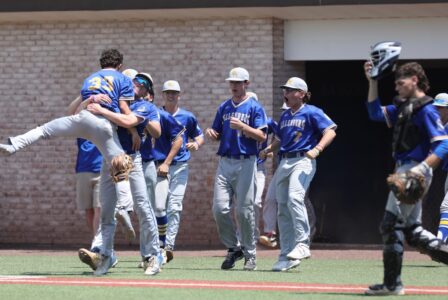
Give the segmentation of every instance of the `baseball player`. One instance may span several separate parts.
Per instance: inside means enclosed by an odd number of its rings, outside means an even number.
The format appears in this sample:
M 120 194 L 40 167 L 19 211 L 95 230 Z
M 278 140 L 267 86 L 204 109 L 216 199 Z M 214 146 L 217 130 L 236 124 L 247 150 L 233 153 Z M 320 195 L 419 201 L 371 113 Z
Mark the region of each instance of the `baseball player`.
M 174 159 L 182 147 L 183 143 L 183 134 L 185 130 L 184 126 L 177 121 L 176 119 L 163 109 L 159 109 L 161 130 L 161 136 L 155 141 L 149 138 L 145 139 L 141 147 L 141 151 L 143 162 L 143 166 L 148 193 L 154 210 L 158 227 L 159 239 L 160 248 L 164 248 L 166 241 L 166 235 L 168 220 L 166 212 L 166 200 L 168 196 L 169 188 L 168 174 L 169 174 L 171 165 L 176 165 Z M 165 263 L 168 259 L 165 251 L 163 251 Z M 148 100 L 153 100 L 153 92 Z
M 266 139 L 267 119 L 264 109 L 259 102 L 245 93 L 249 83 L 249 74 L 246 69 L 239 67 L 231 70 L 227 80 L 232 94 L 231 98 L 223 102 L 218 108 L 212 127 L 206 130 L 206 136 L 213 140 L 220 140 L 220 145 L 217 153 L 220 157 L 215 179 L 213 203 L 213 212 L 220 239 L 228 249 L 227 255 L 221 266 L 224 270 L 233 268 L 236 261 L 245 258 L 244 269 L 250 271 L 256 269 L 256 246 L 254 237 L 255 231 L 254 208 L 256 162 L 259 148 L 258 144 Z M 239 225 L 241 239 L 239 241 L 231 213 L 233 202 L 236 208 L 236 218 Z M 231 200 L 235 196 L 234 202 Z
M 29 131 L 25 134 L 9 138 L 9 144 L 0 144 L 0 155 L 10 155 L 42 138 L 48 138 L 62 136 L 83 138 L 92 141 L 98 148 L 106 160 L 109 167 L 114 164 L 125 166 L 127 165 L 119 163 L 128 159 L 118 141 L 116 130 L 107 119 L 97 116 L 84 109 L 77 114 L 56 119 Z M 101 70 L 90 75 L 84 82 L 81 91 L 81 98 L 83 101 L 79 108 L 84 108 L 89 104 L 95 102 L 100 102 L 102 106 L 112 111 L 118 112 L 121 111 L 127 115 L 130 111 L 126 100 L 134 100 L 134 94 L 131 80 L 117 70 L 122 66 L 123 56 L 117 49 L 109 49 L 102 52 L 100 59 Z M 128 180 L 121 180 L 116 182 L 115 187 L 117 195 L 121 202 L 126 202 L 130 197 L 130 188 Z M 121 174 L 126 174 L 131 170 L 127 169 L 120 169 L 116 171 Z
M 432 170 L 445 158 L 448 151 L 448 137 L 439 115 L 432 103 L 433 99 L 425 95 L 429 87 L 429 82 L 421 65 L 414 62 L 404 64 L 395 71 L 395 89 L 398 93 L 398 97 L 393 105 L 381 106 L 378 94 L 378 67 L 389 63 L 393 53 L 399 47 L 393 43 L 380 43 L 373 48 L 372 59 L 364 64 L 364 71 L 369 84 L 367 108 L 371 120 L 383 122 L 394 129 L 392 146 L 394 158 L 396 162 L 396 172 L 401 173 L 409 170 L 425 177 L 428 184 L 432 178 Z M 365 292 L 368 295 L 404 295 L 404 290 L 401 278 L 401 273 L 403 254 L 403 244 L 405 237 L 409 245 L 416 247 L 422 252 L 445 263 L 448 263 L 448 246 L 430 232 L 423 228 L 421 222 L 422 205 L 421 200 L 414 204 L 407 204 L 399 202 L 391 191 L 388 198 L 383 219 L 380 226 L 384 245 L 383 252 L 384 274 L 383 283 L 370 286 Z M 379 50 L 381 55 L 373 56 Z
M 316 171 L 316 159 L 323 150 L 332 142 L 336 135 L 335 131 L 336 125 L 321 109 L 309 104 L 310 96 L 306 82 L 299 77 L 292 77 L 282 86 L 285 102 L 289 108 L 281 115 L 275 141 L 263 151 L 265 155 L 278 149 L 281 160 L 275 175 L 276 187 L 276 195 L 278 206 L 278 224 L 280 235 L 280 245 L 281 249 L 279 259 L 273 266 L 272 271 L 284 271 L 298 266 L 301 260 L 310 257 L 310 229 L 305 202 L 305 196 Z
M 164 105 L 161 109 L 172 115 L 179 123 L 185 127 L 182 146 L 179 150 L 169 166 L 167 176 L 167 180 L 158 181 L 156 199 L 157 207 L 165 207 L 166 221 L 166 239 L 164 247 L 168 262 L 172 261 L 175 241 L 179 228 L 180 222 L 180 216 L 183 206 L 183 200 L 187 184 L 188 176 L 188 161 L 190 158 L 190 151 L 197 151 L 204 142 L 203 134 L 193 113 L 179 107 L 179 103 L 181 90 L 178 82 L 174 80 L 168 80 L 163 85 L 163 93 Z M 171 144 L 171 138 L 167 139 L 165 136 L 161 136 L 156 142 L 153 153 L 156 163 L 160 164 L 159 171 L 164 164 L 167 156 L 166 149 L 172 149 Z M 159 223 L 159 226 L 164 225 Z
M 103 116 L 112 122 L 118 125 L 118 136 L 121 144 L 126 152 L 133 160 L 133 167 L 129 175 L 129 179 L 139 221 L 140 229 L 140 252 L 145 261 L 144 267 L 146 275 L 156 275 L 160 270 L 161 254 L 159 248 L 158 237 L 155 216 L 147 193 L 140 153 L 134 149 L 134 144 L 132 135 L 127 129 L 135 126 L 139 136 L 143 137 L 145 128 L 156 137 L 160 136 L 160 119 L 158 110 L 155 106 L 144 99 L 152 87 L 151 77 L 145 73 L 138 73 L 133 81 L 136 98 L 130 105 L 131 114 L 126 115 L 113 112 L 94 103 L 89 105 L 86 109 L 91 113 Z M 85 249 L 79 249 L 80 258 L 95 269 L 94 275 L 105 275 L 112 265 L 111 257 L 113 242 L 103 234 L 106 229 L 111 232 L 112 240 L 115 227 L 115 221 L 112 214 L 117 200 L 112 190 L 113 184 L 111 177 L 106 175 L 105 169 L 102 169 L 101 186 L 100 193 L 102 208 L 108 218 L 102 218 L 101 233 L 97 234 L 92 244 L 92 249 L 100 249 L 101 256 Z
M 441 204 L 440 211 L 440 220 L 438 230 L 437 237 L 446 243 L 448 243 L 448 176 L 445 183 L 445 196 Z M 439 112 L 441 120 L 444 125 L 448 133 L 448 93 L 439 93 L 434 99 L 433 105 L 436 107 Z M 448 171 L 448 161 L 446 158 L 443 162 L 443 170 Z

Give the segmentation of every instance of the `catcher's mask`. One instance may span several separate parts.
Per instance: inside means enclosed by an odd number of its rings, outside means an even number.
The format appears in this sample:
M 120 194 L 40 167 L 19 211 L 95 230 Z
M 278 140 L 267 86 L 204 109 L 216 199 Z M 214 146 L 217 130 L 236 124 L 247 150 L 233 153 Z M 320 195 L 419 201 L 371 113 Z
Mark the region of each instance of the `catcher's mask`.
M 402 47 L 400 42 L 388 41 L 383 41 L 385 42 L 380 42 L 371 47 L 370 58 L 373 66 L 370 72 L 371 78 L 375 80 L 381 79 L 383 77 L 393 71 L 396 62 L 401 52 Z

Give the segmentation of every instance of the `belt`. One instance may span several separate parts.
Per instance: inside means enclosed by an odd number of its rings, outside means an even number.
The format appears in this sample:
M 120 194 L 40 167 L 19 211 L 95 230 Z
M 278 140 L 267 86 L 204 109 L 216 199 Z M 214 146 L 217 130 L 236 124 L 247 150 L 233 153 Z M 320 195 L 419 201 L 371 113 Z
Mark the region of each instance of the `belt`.
M 301 151 L 299 152 L 289 152 L 281 154 L 280 157 L 281 159 L 288 158 L 295 158 L 304 157 L 306 152 Z
M 246 155 L 240 154 L 242 155 L 222 155 L 222 157 L 233 159 L 239 160 L 248 159 L 254 155 Z

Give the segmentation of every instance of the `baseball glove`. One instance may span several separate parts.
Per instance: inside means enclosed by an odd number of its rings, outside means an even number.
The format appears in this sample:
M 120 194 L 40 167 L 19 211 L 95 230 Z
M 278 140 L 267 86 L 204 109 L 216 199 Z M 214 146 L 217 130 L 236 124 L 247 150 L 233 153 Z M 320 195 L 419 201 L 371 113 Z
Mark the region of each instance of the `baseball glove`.
M 115 182 L 119 182 L 124 180 L 128 180 L 129 176 L 129 174 L 131 171 L 133 167 L 133 162 L 131 157 L 130 156 L 125 154 L 120 154 L 122 155 L 115 156 L 112 160 L 111 162 L 110 173 L 114 181 Z
M 423 197 L 426 187 L 425 176 L 409 171 L 402 173 L 396 173 L 389 175 L 387 179 L 387 183 L 390 189 L 394 194 L 399 201 L 406 204 L 414 204 Z

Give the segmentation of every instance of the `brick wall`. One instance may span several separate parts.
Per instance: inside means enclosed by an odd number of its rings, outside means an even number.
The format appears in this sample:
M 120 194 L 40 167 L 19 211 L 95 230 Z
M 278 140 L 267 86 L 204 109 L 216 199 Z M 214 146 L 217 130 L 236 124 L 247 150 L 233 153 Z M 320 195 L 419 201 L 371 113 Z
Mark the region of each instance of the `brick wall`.
M 276 87 L 294 72 L 298 66 L 286 64 L 283 60 L 283 21 L 266 19 L 226 19 L 228 20 L 124 21 L 92 23 L 70 21 L 65 23 L 32 23 L 0 24 L 0 92 L 1 96 L 0 125 L 0 138 L 3 142 L 9 135 L 16 135 L 64 114 L 69 103 L 78 94 L 83 78 L 99 69 L 98 60 L 101 50 L 110 47 L 118 47 L 125 55 L 125 66 L 152 73 L 156 87 L 156 103 L 160 103 L 161 86 L 164 80 L 175 79 L 179 81 L 183 90 L 182 106 L 196 114 L 202 128 L 210 126 L 217 107 L 229 94 L 225 78 L 232 67 L 241 65 L 250 71 L 252 83 L 249 88 L 256 92 L 270 116 L 281 105 Z M 83 214 L 76 210 L 74 165 L 76 151 L 75 138 L 58 138 L 47 141 L 42 141 L 11 157 L 1 159 L 0 186 L 0 243 L 76 244 L 85 246 L 90 240 Z M 198 152 L 193 154 L 190 164 L 190 176 L 184 204 L 184 210 L 177 246 L 220 246 L 211 212 L 213 181 L 217 163 L 216 151 L 217 144 L 209 142 Z M 117 243 L 125 243 L 122 233 L 118 230 Z

